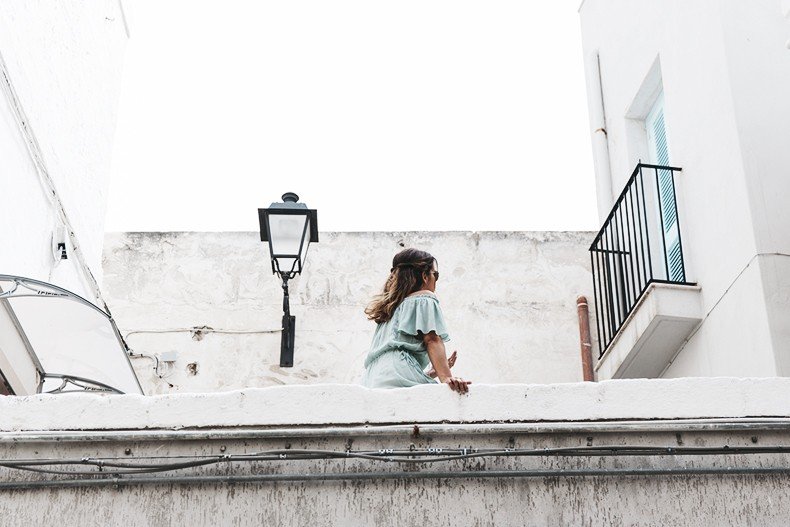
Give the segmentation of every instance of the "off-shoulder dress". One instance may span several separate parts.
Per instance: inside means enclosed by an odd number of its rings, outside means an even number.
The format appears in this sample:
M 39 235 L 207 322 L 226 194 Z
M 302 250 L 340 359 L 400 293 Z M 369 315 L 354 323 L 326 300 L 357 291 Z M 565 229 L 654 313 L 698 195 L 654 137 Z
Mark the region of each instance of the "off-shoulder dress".
M 391 319 L 377 325 L 369 353 L 365 361 L 364 385 L 370 388 L 386 388 L 407 387 L 438 382 L 425 373 L 425 369 L 431 364 L 422 336 L 433 331 L 446 342 L 450 341 L 438 299 L 431 291 L 420 291 L 405 298 L 395 310 Z

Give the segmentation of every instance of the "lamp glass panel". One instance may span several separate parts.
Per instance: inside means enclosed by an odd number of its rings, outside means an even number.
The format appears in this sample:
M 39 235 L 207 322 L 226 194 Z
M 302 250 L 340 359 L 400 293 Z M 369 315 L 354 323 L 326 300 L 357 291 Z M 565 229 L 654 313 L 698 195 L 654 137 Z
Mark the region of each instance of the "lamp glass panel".
M 296 269 L 296 260 L 300 255 L 299 251 L 303 236 L 305 232 L 305 225 L 308 220 L 307 213 L 303 214 L 282 214 L 270 213 L 269 217 L 270 239 L 272 254 L 276 255 L 280 270 L 284 272 L 290 271 Z
M 300 258 L 301 265 L 304 266 L 309 245 L 310 245 L 310 220 L 309 215 L 307 218 L 306 216 L 304 241 L 302 247 Z

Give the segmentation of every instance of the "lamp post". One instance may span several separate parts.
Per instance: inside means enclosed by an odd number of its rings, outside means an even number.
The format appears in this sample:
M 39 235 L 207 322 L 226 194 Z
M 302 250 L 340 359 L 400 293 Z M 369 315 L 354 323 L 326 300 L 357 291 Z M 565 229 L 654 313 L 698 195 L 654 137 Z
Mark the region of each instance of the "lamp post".
M 290 315 L 288 281 L 302 272 L 308 248 L 311 242 L 318 242 L 317 211 L 313 209 L 308 209 L 306 204 L 298 202 L 298 195 L 289 192 L 282 196 L 283 203 L 272 203 L 269 208 L 258 209 L 261 237 L 261 241 L 268 242 L 271 257 L 272 271 L 281 278 L 284 295 L 283 304 L 283 324 L 280 360 L 280 367 L 293 367 L 295 324 L 295 317 Z

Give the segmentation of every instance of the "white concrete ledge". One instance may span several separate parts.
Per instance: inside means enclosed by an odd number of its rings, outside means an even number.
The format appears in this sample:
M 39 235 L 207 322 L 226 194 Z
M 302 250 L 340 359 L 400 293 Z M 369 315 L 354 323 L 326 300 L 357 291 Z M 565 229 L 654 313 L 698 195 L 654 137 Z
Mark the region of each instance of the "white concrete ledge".
M 459 396 L 444 386 L 422 386 L 408 389 L 372 390 L 353 385 L 287 386 L 207 394 L 185 394 L 154 396 L 74 394 L 0 397 L 0 431 L 93 430 L 126 430 L 256 426 L 412 423 L 467 423 L 715 418 L 762 417 L 790 417 L 790 378 L 686 378 L 665 380 L 620 380 L 597 383 L 577 383 L 542 385 L 473 385 L 468 396 Z

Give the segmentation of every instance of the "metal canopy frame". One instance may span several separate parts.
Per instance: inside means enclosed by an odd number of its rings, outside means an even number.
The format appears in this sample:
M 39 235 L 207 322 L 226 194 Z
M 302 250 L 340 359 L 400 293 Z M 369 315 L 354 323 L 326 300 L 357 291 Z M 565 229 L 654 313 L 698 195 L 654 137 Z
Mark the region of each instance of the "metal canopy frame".
M 82 304 L 87 308 L 94 310 L 109 322 L 119 349 L 134 379 L 140 394 L 145 394 L 135 373 L 128 356 L 128 348 L 120 333 L 114 320 L 109 314 L 88 300 L 74 293 L 56 285 L 34 279 L 13 275 L 0 274 L 0 282 L 13 282 L 13 287 L 7 291 L 0 290 L 0 306 L 5 308 L 17 329 L 38 372 L 39 379 L 37 393 L 46 393 L 55 394 L 80 392 L 125 394 L 122 390 L 101 381 L 67 373 L 51 372 L 46 371 L 25 332 L 22 324 L 16 316 L 8 300 L 16 298 L 33 297 L 51 297 L 62 298 Z M 43 392 L 44 383 L 46 379 L 61 379 L 61 384 L 55 389 Z

